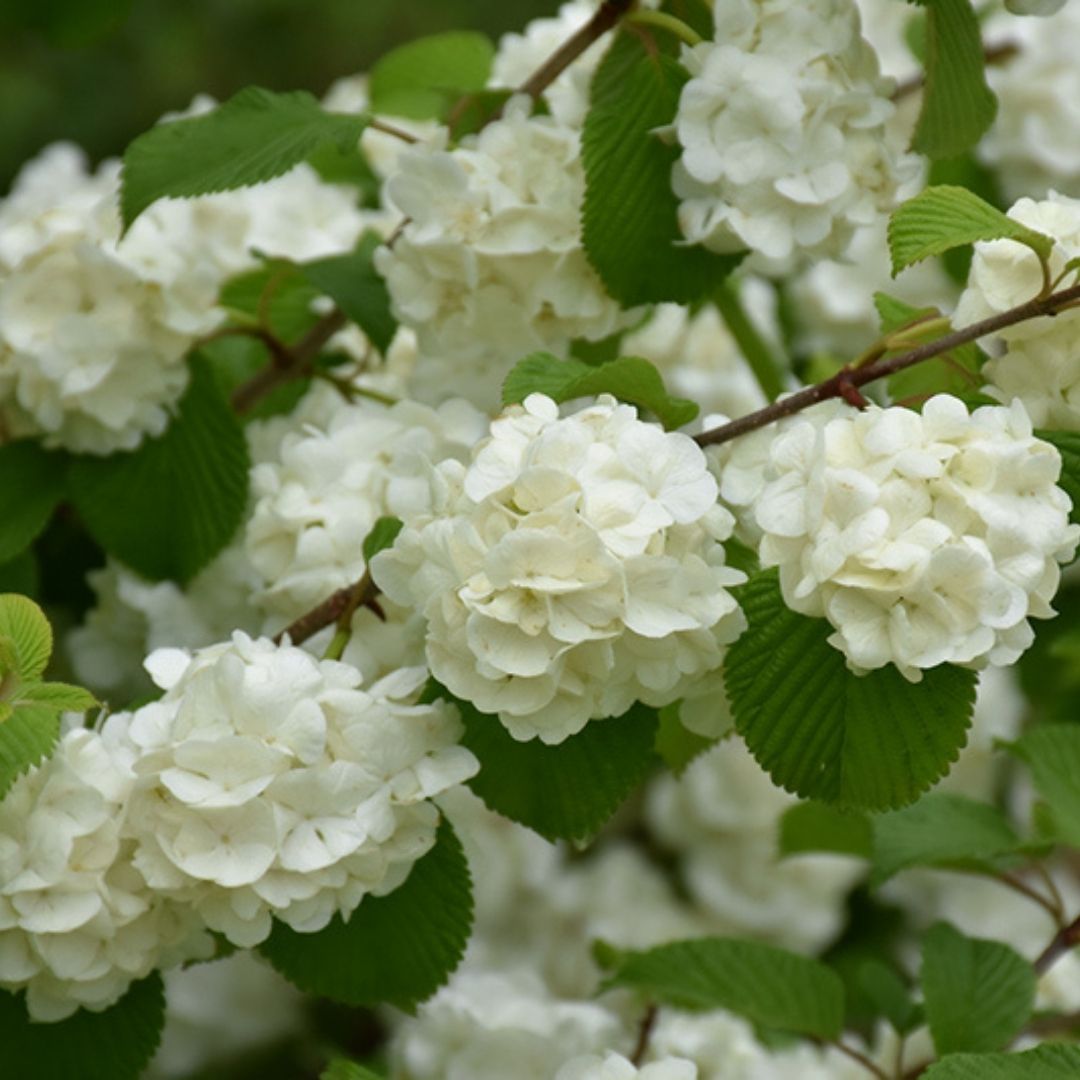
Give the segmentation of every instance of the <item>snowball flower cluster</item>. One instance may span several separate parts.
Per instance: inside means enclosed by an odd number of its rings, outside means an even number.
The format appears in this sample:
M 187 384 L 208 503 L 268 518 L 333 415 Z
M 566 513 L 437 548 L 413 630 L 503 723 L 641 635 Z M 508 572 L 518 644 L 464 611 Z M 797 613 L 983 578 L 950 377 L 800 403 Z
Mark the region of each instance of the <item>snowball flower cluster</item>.
M 686 239 L 722 253 L 750 248 L 768 263 L 799 255 L 826 257 L 841 255 L 856 226 L 868 224 L 893 204 L 897 188 L 916 161 L 902 151 L 906 135 L 892 122 L 891 83 L 880 76 L 875 52 L 860 36 L 858 10 L 852 0 L 714 0 L 716 39 L 684 50 L 683 62 L 692 76 L 682 91 L 674 126 L 682 153 L 673 171 L 673 187 L 680 200 L 680 223 Z
M 602 339 L 633 320 L 606 293 L 582 248 L 580 216 L 585 189 L 578 133 L 547 116 L 529 117 L 525 98 L 509 102 L 503 117 L 449 151 L 419 146 L 400 155 L 398 172 L 388 180 L 387 197 L 408 219 L 394 244 L 377 250 L 374 263 L 387 282 L 397 318 L 417 331 L 421 360 L 443 364 L 444 372 L 427 385 L 454 388 L 477 402 L 492 402 L 500 372 L 532 350 L 563 351 L 574 338 Z
M 716 503 L 717 488 L 699 448 L 687 437 L 638 420 L 635 409 L 602 395 L 595 405 L 561 419 L 555 402 L 535 393 L 491 423 L 491 436 L 477 448 L 467 470 L 452 462 L 442 471 L 448 490 L 444 508 L 426 524 L 404 530 L 393 548 L 378 554 L 371 567 L 376 583 L 393 601 L 419 606 L 427 620 L 426 654 L 433 674 L 456 695 L 499 717 L 514 737 L 556 743 L 581 730 L 589 719 L 621 715 L 636 699 L 660 706 L 678 698 L 686 686 L 720 665 L 724 647 L 744 628 L 744 617 L 727 589 L 745 578 L 724 564 L 723 539 L 729 537 L 734 519 Z
M 159 650 L 146 663 L 165 696 L 131 714 L 110 719 L 134 748 L 137 780 L 128 816 L 137 844 L 134 865 L 154 890 L 193 907 L 208 926 L 239 946 L 250 947 L 268 936 L 273 915 L 301 933 L 318 931 L 337 913 L 347 918 L 367 893 L 388 893 L 404 880 L 415 861 L 431 847 L 439 815 L 427 798 L 470 777 L 478 766 L 473 756 L 456 743 L 461 730 L 455 711 L 445 704 L 411 705 L 426 676 L 423 670 L 402 671 L 362 690 L 358 673 L 348 665 L 315 659 L 300 649 L 236 633 L 231 642 L 213 646 L 191 656 L 179 650 Z
M 284 437 L 275 458 L 255 466 L 251 476 L 256 505 L 246 527 L 245 543 L 248 556 L 264 583 L 257 601 L 269 612 L 289 622 L 339 589 L 359 579 L 365 568 L 362 547 L 364 539 L 380 516 L 391 515 L 406 521 L 431 511 L 429 473 L 436 462 L 453 457 L 462 461 L 486 430 L 486 418 L 466 402 L 457 398 L 435 409 L 407 400 L 388 407 L 369 401 L 338 407 L 323 427 L 307 426 Z
M 1005 403 L 1019 397 L 1036 426 L 1080 431 L 1080 310 L 1066 310 L 1054 317 L 1029 320 L 1001 330 L 994 336 L 1004 344 L 1004 351 L 990 360 L 982 370 L 990 382 L 987 392 Z M 1011 239 L 977 243 L 967 285 L 957 307 L 956 326 L 965 326 L 1025 302 L 1038 294 L 1044 285 L 1039 259 L 1030 248 Z M 1080 200 L 1052 193 L 1043 201 L 1022 198 L 1007 212 L 1010 217 L 1054 239 L 1049 263 L 1052 279 L 1060 275 L 1068 262 L 1080 256 Z
M 592 1055 L 575 1059 L 565 1064 L 555 1076 L 554 1080 L 698 1080 L 698 1070 L 694 1063 L 682 1058 L 666 1058 L 638 1068 L 628 1059 L 617 1053 L 609 1053 L 603 1056 Z
M 135 980 L 145 977 L 161 964 L 188 959 L 201 950 L 197 924 L 190 913 L 158 896 L 131 862 L 134 844 L 126 835 L 128 799 L 135 781 L 130 754 L 98 733 L 78 728 L 63 737 L 50 759 L 17 779 L 0 804 L 0 986 L 9 990 L 26 989 L 26 1004 L 32 1020 L 61 1021 L 80 1007 L 100 1011 L 114 1004 Z
M 1068 520 L 1071 500 L 1056 484 L 1062 464 L 1057 449 L 1033 437 L 1031 421 L 1021 405 L 981 407 L 971 414 L 957 398 L 940 394 L 927 401 L 921 414 L 899 407 L 849 411 L 822 424 L 798 418 L 776 436 L 769 449 L 770 479 L 756 504 L 755 519 L 764 534 L 759 551 L 764 566 L 778 566 L 785 603 L 805 615 L 826 617 L 836 631 L 829 639 L 855 669 L 876 669 L 891 662 L 912 682 L 921 678 L 921 670 L 948 662 L 980 667 L 1013 663 L 1034 639 L 1028 618 L 1049 618 L 1062 564 L 1072 558 L 1080 533 Z

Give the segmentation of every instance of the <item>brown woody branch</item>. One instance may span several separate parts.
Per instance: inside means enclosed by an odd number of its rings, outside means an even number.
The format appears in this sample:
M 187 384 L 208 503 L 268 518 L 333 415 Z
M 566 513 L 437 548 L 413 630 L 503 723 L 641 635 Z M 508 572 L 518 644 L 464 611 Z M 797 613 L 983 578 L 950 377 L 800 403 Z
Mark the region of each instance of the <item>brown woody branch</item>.
M 822 382 L 796 392 L 757 411 L 694 436 L 700 446 L 718 445 L 796 413 L 826 400 L 850 394 L 850 389 L 884 378 L 1015 324 L 1039 317 L 1054 315 L 1069 306 L 1080 303 L 1080 284 L 1043 297 L 1037 297 L 1013 308 L 955 331 L 896 356 L 885 358 L 857 367 L 848 366 Z
M 348 620 L 359 607 L 368 606 L 381 615 L 377 602 L 378 590 L 371 578 L 370 573 L 366 571 L 357 582 L 338 590 L 319 605 L 296 620 L 274 637 L 275 643 L 280 644 L 287 635 L 293 645 L 299 645 L 329 625 Z

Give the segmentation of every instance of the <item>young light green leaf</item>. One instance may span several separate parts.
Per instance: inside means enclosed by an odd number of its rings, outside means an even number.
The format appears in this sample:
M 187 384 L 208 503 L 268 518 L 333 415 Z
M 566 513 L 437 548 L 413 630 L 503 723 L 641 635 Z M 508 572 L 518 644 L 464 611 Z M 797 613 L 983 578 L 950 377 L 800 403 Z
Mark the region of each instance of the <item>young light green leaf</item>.
M 583 238 L 587 257 L 601 277 L 608 292 L 625 307 L 664 301 L 687 303 L 707 298 L 740 261 L 743 255 L 715 255 L 701 247 L 685 245 L 677 221 L 677 202 L 669 180 L 678 149 L 662 140 L 655 130 L 673 120 L 682 88 L 689 77 L 676 60 L 651 45 L 648 32 L 619 32 L 596 72 L 591 85 L 591 103 L 583 131 L 582 156 L 587 178 L 583 216 Z
M 543 393 L 559 403 L 605 392 L 654 414 L 667 429 L 671 430 L 687 424 L 696 417 L 699 408 L 692 402 L 669 395 L 655 366 L 649 361 L 634 357 L 623 357 L 595 366 L 576 360 L 561 360 L 548 353 L 534 353 L 518 362 L 506 376 L 503 386 L 503 404 L 519 403 L 532 393 Z
M 1080 844 L 1080 725 L 1068 724 L 1041 724 L 1027 730 L 1011 748 L 1029 767 L 1037 791 L 1046 803 L 1057 833 L 1063 841 L 1075 846 Z
M 1035 1000 L 1036 976 L 1032 965 L 1009 946 L 999 942 L 966 937 L 945 923 L 938 923 L 926 933 L 923 943 L 921 980 L 927 1020 L 939 1055 L 963 1052 L 988 1052 L 1002 1049 L 1011 1043 L 1030 1019 Z
M 385 54 L 371 69 L 369 83 L 370 106 L 373 112 L 417 119 L 442 119 L 458 98 L 467 92 L 482 91 L 486 86 L 495 52 L 491 41 L 482 34 L 465 31 L 451 31 L 421 38 L 403 45 Z
M 909 683 L 891 666 L 858 677 L 848 670 L 843 655 L 827 642 L 833 629 L 823 620 L 807 618 L 788 609 L 782 599 L 775 569 L 755 576 L 737 595 L 749 622 L 748 629 L 729 650 L 725 665 L 725 684 L 738 729 L 757 760 L 780 786 L 805 798 L 867 810 L 889 809 L 911 802 L 946 772 L 963 745 L 974 708 L 976 673 L 947 665 L 925 671 L 921 683 Z
M 86 456 L 73 459 L 69 477 L 71 496 L 91 535 L 107 551 L 147 578 L 187 582 L 230 541 L 246 510 L 249 459 L 245 437 L 204 358 L 192 360 L 192 379 L 173 422 L 162 437 L 146 441 L 134 452 L 102 458 Z
M 889 220 L 888 237 L 894 276 L 910 265 L 963 245 L 999 239 L 1010 239 L 1028 246 L 1041 258 L 1046 258 L 1052 249 L 1054 240 L 1009 217 L 965 188 L 948 184 L 927 188 L 895 210 Z
M 28 769 L 36 765 L 51 753 L 59 737 L 59 713 L 55 708 L 30 704 L 14 706 L 6 702 L 0 702 L 0 799 L 6 793 L 16 778 Z
M 161 977 L 156 973 L 133 985 L 115 1005 L 101 1012 L 78 1011 L 68 1019 L 53 1023 L 37 1023 L 29 1021 L 23 997 L 0 991 L 0 1043 L 3 1047 L 4 1075 L 13 1078 L 100 1080 L 138 1080 L 156 1051 L 164 1023 L 165 1003 Z
M 366 896 L 346 922 L 337 915 L 325 929 L 316 933 L 299 933 L 279 922 L 259 949 L 277 969 L 303 991 L 353 1005 L 391 1004 L 408 1011 L 443 985 L 462 958 L 471 931 L 473 914 L 470 872 L 460 843 L 448 822 L 439 825 L 435 846 L 415 864 L 404 883 L 385 896 Z
M 780 819 L 779 850 L 780 855 L 795 855 L 810 852 L 825 852 L 869 858 L 872 850 L 872 829 L 870 821 L 865 815 L 852 811 L 846 811 L 820 802 L 806 801 L 790 807 Z
M 0 598 L 0 639 L 5 639 L 8 644 L 7 654 L 14 653 L 15 663 L 12 672 L 23 682 L 39 679 L 44 672 L 52 652 L 53 640 L 51 627 L 41 608 L 29 598 L 19 594 L 2 594 Z M 0 670 L 0 676 L 6 673 Z
M 120 202 L 123 225 L 126 230 L 146 208 L 163 197 L 190 197 L 255 185 L 285 174 L 328 143 L 347 149 L 355 144 L 369 121 L 365 115 L 326 113 L 314 96 L 305 91 L 278 93 L 250 86 L 210 112 L 157 125 L 133 140 L 124 155 Z
M 369 565 L 373 557 L 379 552 L 392 545 L 404 526 L 401 520 L 392 516 L 381 516 L 375 523 L 364 540 L 362 550 L 365 564 Z
M 534 739 L 523 743 L 513 739 L 497 717 L 478 712 L 471 704 L 453 699 L 457 704 L 466 728 L 462 741 L 480 761 L 480 772 L 468 782 L 489 808 L 536 831 L 549 840 L 564 839 L 583 842 L 591 838 L 642 781 L 655 761 L 653 750 L 658 723 L 656 711 L 638 703 L 619 718 L 590 721 L 580 733 L 553 747 Z
M 346 316 L 360 327 L 379 353 L 385 354 L 397 329 L 397 323 L 390 311 L 390 297 L 384 281 L 375 271 L 372 257 L 375 250 L 384 242 L 373 230 L 364 234 L 355 250 L 343 255 L 333 256 L 301 264 L 297 267 L 307 281 L 322 293 L 332 298 Z
M 59 711 L 84 712 L 98 704 L 93 694 L 81 687 L 58 682 L 36 682 L 21 687 L 16 698 L 18 703 L 39 705 Z
M 1080 1074 L 1080 1045 L 1045 1044 L 1020 1053 L 968 1054 L 951 1055 L 931 1065 L 923 1075 L 922 1080 L 1075 1080 Z
M 34 440 L 22 440 L 0 445 L 0 520 L 0 563 L 7 563 L 25 550 L 44 528 L 53 511 L 63 496 L 66 463 L 63 454 L 46 451 Z
M 975 145 L 994 120 L 997 110 L 997 99 L 986 83 L 984 54 L 978 18 L 969 0 L 912 0 L 927 11 L 925 49 L 926 77 L 922 107 L 912 144 L 913 149 L 933 159 L 956 157 Z
M 625 952 L 618 957 L 618 966 L 604 987 L 629 986 L 658 1001 L 693 1010 L 726 1009 L 764 1027 L 830 1041 L 840 1034 L 844 1017 L 844 990 L 839 976 L 821 962 L 762 943 L 727 938 L 702 938 L 669 944 L 641 952 Z
M 993 861 L 1016 853 L 1023 843 L 1002 812 L 995 807 L 960 795 L 932 792 L 908 807 L 875 817 L 873 824 L 872 884 L 877 887 L 902 870 L 917 866 L 993 870 Z
M 1072 502 L 1070 521 L 1080 524 L 1080 432 L 1062 431 L 1053 431 L 1041 429 L 1035 432 L 1038 438 L 1050 443 L 1058 449 L 1062 459 L 1062 469 L 1057 483 L 1069 496 Z

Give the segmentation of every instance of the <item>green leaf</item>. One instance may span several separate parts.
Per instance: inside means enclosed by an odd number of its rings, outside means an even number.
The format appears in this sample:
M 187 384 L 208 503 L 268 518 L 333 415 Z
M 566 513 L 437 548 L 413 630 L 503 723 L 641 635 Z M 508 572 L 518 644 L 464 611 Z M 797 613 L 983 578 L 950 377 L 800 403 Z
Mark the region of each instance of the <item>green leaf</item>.
M 0 638 L 8 640 L 16 658 L 14 673 L 22 682 L 41 678 L 52 652 L 53 640 L 51 627 L 41 608 L 27 597 L 17 594 L 2 594 L 0 598 Z
M 220 304 L 228 310 L 241 316 L 246 323 L 256 320 L 267 328 L 281 341 L 288 344 L 294 342 L 316 323 L 319 317 L 312 309 L 313 303 L 320 294 L 320 290 L 304 278 L 299 268 L 286 260 L 269 259 L 261 266 L 230 279 L 222 289 L 219 299 Z M 265 360 L 269 356 L 264 349 L 260 349 L 261 358 Z
M 16 778 L 28 769 L 36 765 L 51 753 L 59 737 L 59 714 L 55 708 L 35 705 L 23 705 L 13 708 L 7 703 L 0 702 L 0 799 L 6 793 Z M 4 717 L 4 709 L 8 710 L 8 717 Z
M 654 130 L 672 122 L 687 74 L 674 58 L 651 46 L 649 33 L 620 31 L 594 74 L 582 141 L 582 157 L 587 178 L 583 214 L 583 239 L 587 257 L 599 274 L 609 294 L 626 307 L 661 301 L 688 303 L 707 298 L 742 259 L 742 254 L 716 255 L 699 246 L 686 246 L 678 225 L 678 203 L 670 184 L 671 171 L 679 150 L 662 139 Z
M 908 986 L 893 968 L 876 959 L 868 959 L 859 967 L 857 978 L 860 991 L 888 1021 L 899 1034 L 906 1035 L 922 1024 L 924 1018 L 923 1009 L 913 1001 Z
M 1022 847 L 1022 842 L 1002 812 L 995 807 L 960 795 L 932 792 L 908 807 L 881 815 L 873 821 L 872 885 L 878 886 L 901 871 L 913 867 L 941 867 L 993 871 L 992 861 L 1012 854 Z
M 353 1062 L 342 1059 L 335 1059 L 320 1073 L 320 1080 L 383 1080 L 378 1075 L 365 1067 Z
M 927 932 L 923 941 L 921 978 L 926 1016 L 939 1055 L 961 1052 L 988 1052 L 1003 1049 L 1018 1035 L 1030 1018 L 1034 1006 L 1036 978 L 1033 966 L 1014 950 L 1003 943 L 966 937 L 945 923 L 938 923 Z
M 923 1075 L 922 1080 L 1075 1080 L 1080 1074 L 1080 1046 L 1046 1044 L 1021 1053 L 1009 1054 L 962 1054 L 952 1055 L 932 1065 Z
M 346 150 L 356 144 L 368 122 L 366 115 L 326 113 L 314 96 L 304 90 L 278 94 L 258 87 L 248 87 L 209 113 L 157 125 L 132 141 L 124 155 L 120 205 L 125 230 L 149 206 L 163 197 L 190 197 L 255 185 L 284 174 L 329 143 Z
M 1028 730 L 1010 748 L 1029 766 L 1036 789 L 1047 805 L 1058 836 L 1067 843 L 1074 846 L 1080 845 L 1080 724 L 1040 724 Z
M 561 360 L 548 353 L 534 353 L 518 362 L 506 376 L 503 386 L 503 403 L 510 404 L 522 402 L 529 394 L 537 392 L 545 394 L 560 403 L 582 397 L 606 393 L 654 414 L 668 430 L 686 425 L 698 415 L 698 407 L 692 402 L 669 395 L 655 366 L 647 360 L 634 357 L 623 357 L 595 366 L 576 360 Z
M 729 650 L 725 666 L 725 683 L 738 729 L 756 759 L 780 786 L 805 798 L 862 809 L 881 810 L 907 804 L 948 771 L 965 741 L 975 699 L 976 673 L 947 665 L 925 671 L 921 683 L 909 683 L 891 665 L 860 677 L 849 672 L 842 654 L 827 643 L 833 629 L 824 620 L 807 618 L 788 609 L 783 603 L 775 569 L 757 575 L 737 593 L 750 626 Z
M 30 597 L 36 596 L 39 590 L 40 580 L 37 559 L 33 551 L 27 548 L 20 555 L 0 565 L 0 593 L 17 593 Z
M 259 948 L 276 969 L 303 991 L 353 1005 L 392 1004 L 407 1011 L 441 987 L 462 958 L 472 926 L 473 910 L 469 870 L 460 842 L 445 820 L 438 828 L 435 846 L 415 864 L 404 883 L 386 896 L 366 896 L 346 922 L 337 915 L 325 929 L 316 933 L 299 933 L 278 922 L 269 937 Z
M 111 554 L 147 578 L 187 582 L 227 544 L 242 521 L 247 503 L 249 457 L 243 432 L 204 359 L 193 358 L 191 383 L 180 403 L 178 414 L 162 437 L 146 441 L 137 451 L 101 458 L 89 456 L 74 458 L 70 472 L 70 494 L 92 537 Z
M 17 698 L 18 703 L 28 703 L 42 706 L 59 711 L 84 712 L 98 705 L 97 699 L 88 691 L 81 687 L 58 682 L 41 682 L 28 684 L 20 688 Z
M 1080 522 L 1080 432 L 1040 430 L 1035 431 L 1037 437 L 1057 447 L 1062 459 L 1062 469 L 1058 484 L 1068 495 L 1073 503 L 1069 519 L 1074 523 Z
M 54 1023 L 33 1023 L 28 1018 L 23 998 L 0 990 L 0 1043 L 3 1047 L 4 1076 L 41 1080 L 138 1080 L 157 1049 L 164 1021 L 165 1003 L 161 977 L 156 973 L 133 985 L 117 1003 L 103 1012 L 78 1011 L 68 1019 Z
M 689 1009 L 726 1009 L 764 1027 L 825 1040 L 835 1039 L 843 1028 L 844 992 L 840 978 L 822 962 L 757 942 L 722 938 L 702 938 L 664 945 L 646 951 L 622 953 L 617 969 L 604 986 L 628 986 L 658 1001 Z
M 680 703 L 676 702 L 660 709 L 658 715 L 658 724 L 654 748 L 655 752 L 669 769 L 678 776 L 686 769 L 688 765 L 702 753 L 716 745 L 717 741 L 698 734 L 687 729 L 680 719 Z
M 538 739 L 523 742 L 515 741 L 497 717 L 478 712 L 472 705 L 441 693 L 458 705 L 466 729 L 462 742 L 479 759 L 481 769 L 468 783 L 490 809 L 527 826 L 551 841 L 560 838 L 583 842 L 590 839 L 643 780 L 655 762 L 653 750 L 658 723 L 656 711 L 638 703 L 620 717 L 590 721 L 580 733 L 555 746 L 547 746 Z
M 385 54 L 371 69 L 369 85 L 370 107 L 373 112 L 417 119 L 444 118 L 456 99 L 467 92 L 482 91 L 486 86 L 495 52 L 492 42 L 483 34 L 465 31 L 451 31 L 421 38 L 401 46 Z
M 997 99 L 986 83 L 984 55 L 979 22 L 969 0 L 914 0 L 926 10 L 926 76 L 922 107 L 912 145 L 913 149 L 933 159 L 955 157 L 974 146 L 993 122 L 997 111 Z
M 397 329 L 397 323 L 390 311 L 390 297 L 384 281 L 375 271 L 373 263 L 373 252 L 385 241 L 372 230 L 364 234 L 355 250 L 343 255 L 328 257 L 299 265 L 299 270 L 310 284 L 333 300 L 346 316 L 359 326 L 380 354 L 386 353 Z
M 32 440 L 21 440 L 0 446 L 0 527 L 0 563 L 6 563 L 24 551 L 41 532 L 64 493 L 65 461 L 63 455 L 46 451 Z
M 381 516 L 374 524 L 363 542 L 362 550 L 365 564 L 369 565 L 374 556 L 379 552 L 393 545 L 404 526 L 401 520 L 392 516 Z
M 902 204 L 890 217 L 888 230 L 893 276 L 912 264 L 963 245 L 999 239 L 1010 239 L 1030 247 L 1039 258 L 1046 259 L 1053 247 L 1053 239 L 1030 228 L 1009 217 L 965 188 L 947 185 L 926 188 L 918 195 Z
M 863 814 L 842 810 L 820 802 L 806 801 L 790 807 L 781 818 L 779 829 L 779 854 L 792 855 L 810 852 L 826 852 L 869 858 L 872 850 L 872 828 L 869 819 Z

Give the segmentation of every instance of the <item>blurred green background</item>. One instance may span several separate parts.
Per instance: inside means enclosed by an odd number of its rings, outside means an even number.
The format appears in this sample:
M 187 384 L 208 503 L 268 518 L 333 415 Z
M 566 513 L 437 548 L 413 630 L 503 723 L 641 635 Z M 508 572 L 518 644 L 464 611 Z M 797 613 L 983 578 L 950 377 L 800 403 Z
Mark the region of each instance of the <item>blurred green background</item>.
M 305 88 L 321 93 L 334 79 L 366 70 L 374 59 L 396 44 L 423 34 L 451 28 L 480 29 L 497 36 L 557 7 L 559 0 L 0 0 L 0 192 L 4 192 L 22 163 L 51 141 L 68 138 L 84 146 L 95 159 L 120 153 L 128 141 L 166 111 L 185 107 L 197 92 L 208 92 L 220 99 L 251 83 L 277 89 Z

